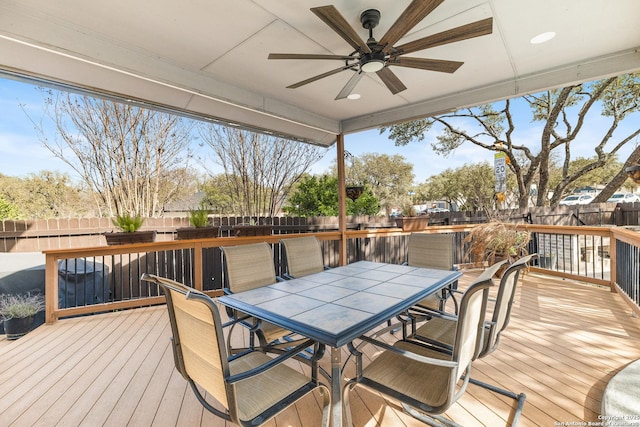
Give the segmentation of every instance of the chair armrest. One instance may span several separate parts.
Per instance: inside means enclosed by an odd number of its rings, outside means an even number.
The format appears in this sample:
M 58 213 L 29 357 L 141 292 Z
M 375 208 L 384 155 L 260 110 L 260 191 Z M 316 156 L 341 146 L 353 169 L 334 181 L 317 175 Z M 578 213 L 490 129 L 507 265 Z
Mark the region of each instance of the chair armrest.
M 288 359 L 293 357 L 307 348 L 315 344 L 315 341 L 308 339 L 295 347 L 280 354 L 276 357 L 265 363 L 259 366 L 243 372 L 233 375 L 231 375 L 226 379 L 228 383 L 232 384 L 263 373 Z M 324 351 L 324 346 L 320 345 L 319 351 Z
M 395 353 L 421 363 L 445 367 L 454 368 L 458 366 L 458 363 L 453 361 L 432 358 L 424 356 L 401 349 L 381 341 L 376 340 L 366 336 L 362 336 L 357 339 L 359 339 L 375 346 Z

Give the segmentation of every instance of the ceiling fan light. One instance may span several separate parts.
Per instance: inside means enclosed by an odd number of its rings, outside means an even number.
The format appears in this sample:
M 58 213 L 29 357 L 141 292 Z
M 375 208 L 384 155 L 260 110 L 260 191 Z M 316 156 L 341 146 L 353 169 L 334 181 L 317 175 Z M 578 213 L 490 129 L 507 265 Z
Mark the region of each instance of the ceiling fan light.
M 372 60 L 361 65 L 361 70 L 366 73 L 370 73 L 380 71 L 383 67 L 384 69 L 384 61 L 376 60 Z

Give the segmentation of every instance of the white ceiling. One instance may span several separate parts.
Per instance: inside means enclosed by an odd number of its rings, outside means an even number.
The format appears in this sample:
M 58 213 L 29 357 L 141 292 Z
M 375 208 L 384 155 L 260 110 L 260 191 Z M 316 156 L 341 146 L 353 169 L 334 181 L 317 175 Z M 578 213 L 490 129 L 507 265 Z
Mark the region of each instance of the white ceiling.
M 358 19 L 364 9 L 380 9 L 382 18 L 373 34 L 378 41 L 411 1 L 407 0 L 341 0 L 330 2 L 291 0 L 121 0 L 99 1 L 75 0 L 0 0 L 0 69 L 13 77 L 28 76 L 132 99 L 325 145 L 333 144 L 338 133 L 350 133 L 469 106 L 640 69 L 640 0 L 447 0 L 409 31 L 396 45 L 493 16 L 493 34 L 415 52 L 409 56 L 461 61 L 465 64 L 453 74 L 398 67 L 391 68 L 408 89 L 393 95 L 375 74 L 364 75 L 353 92 L 361 94 L 360 100 L 333 100 L 354 72 L 347 70 L 295 89 L 286 89 L 288 85 L 339 67 L 345 63 L 334 60 L 267 60 L 269 52 L 350 55 L 354 49 L 309 10 L 314 7 L 332 4 L 366 42 L 368 35 Z M 556 38 L 538 46 L 528 43 L 533 36 L 546 31 L 556 31 Z

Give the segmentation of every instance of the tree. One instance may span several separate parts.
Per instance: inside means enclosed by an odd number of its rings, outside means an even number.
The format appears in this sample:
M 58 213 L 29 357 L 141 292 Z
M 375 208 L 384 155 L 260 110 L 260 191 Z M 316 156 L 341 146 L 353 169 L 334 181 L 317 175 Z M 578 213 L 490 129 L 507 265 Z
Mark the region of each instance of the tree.
M 487 162 L 468 165 L 455 169 L 448 169 L 437 175 L 430 177 L 427 181 L 427 192 L 426 197 L 430 200 L 445 200 L 450 204 L 454 204 L 458 206 L 460 210 L 477 211 L 493 209 L 494 205 L 494 175 L 493 167 Z
M 338 177 L 325 174 L 319 177 L 307 175 L 300 180 L 292 191 L 288 199 L 287 204 L 283 209 L 287 214 L 292 215 L 305 217 L 310 216 L 338 216 Z M 346 210 L 348 215 L 377 215 L 380 210 L 380 204 L 377 198 L 369 191 L 365 189 L 365 192 L 355 201 L 348 199 L 346 201 Z
M 88 215 L 93 213 L 90 208 L 90 196 L 77 184 L 72 182 L 68 175 L 57 172 L 43 171 L 36 174 L 31 174 L 24 178 L 0 176 L 0 196 L 10 205 L 15 208 L 10 211 L 11 215 L 5 218 L 19 219 L 73 217 Z
M 623 167 L 622 163 L 618 161 L 615 155 L 609 158 L 603 166 L 586 173 L 575 180 L 566 188 L 571 192 L 576 189 L 591 186 L 605 186 L 610 183 L 613 179 Z M 591 158 L 587 158 L 579 157 L 569 163 L 569 174 L 577 170 L 584 169 L 586 165 L 592 163 L 597 159 Z M 562 167 L 552 167 L 550 174 L 550 182 L 552 186 L 556 186 L 558 181 L 562 180 Z
M 18 207 L 14 204 L 6 200 L 5 196 L 0 195 L 0 220 L 9 219 L 20 219 L 20 211 Z
M 110 216 L 127 214 L 148 217 L 160 215 L 162 206 L 169 201 L 185 186 L 187 175 L 175 171 L 180 167 L 187 167 L 188 149 L 192 123 L 177 116 L 115 102 L 61 92 L 46 91 L 46 114 L 53 120 L 60 140 L 50 141 L 42 124 L 36 124 L 44 145 L 57 157 L 64 161 L 77 172 L 96 197 L 96 205 Z
M 414 140 L 423 141 L 426 132 L 433 128 L 440 132 L 432 146 L 435 151 L 445 156 L 449 155 L 465 142 L 493 151 L 505 152 L 510 162 L 509 167 L 515 175 L 519 205 L 526 208 L 533 183 L 537 186 L 536 206 L 546 205 L 549 190 L 553 193 L 550 203 L 555 207 L 576 180 L 588 173 L 602 167 L 626 145 L 640 135 L 640 127 L 634 126 L 622 135 L 619 129 L 620 122 L 640 110 L 640 73 L 635 73 L 543 92 L 493 104 L 464 109 L 437 117 L 412 121 L 387 128 L 381 128 L 381 132 L 389 131 L 389 137 L 398 145 L 404 145 Z M 532 122 L 541 122 L 538 147 L 530 147 L 524 143 L 527 130 L 517 132 L 514 110 L 523 104 L 529 107 Z M 569 168 L 573 160 L 571 149 L 572 142 L 587 138 L 591 141 L 595 154 L 590 161 L 574 169 Z M 599 137 L 581 134 L 585 123 L 597 113 L 608 121 Z M 597 198 L 606 199 L 621 186 L 626 177 L 622 169 Z M 561 178 L 553 187 L 550 182 L 553 156 L 558 157 L 561 168 Z M 640 160 L 640 148 L 636 148 L 623 164 L 627 166 Z
M 225 180 L 224 188 L 235 212 L 243 216 L 273 216 L 278 213 L 287 195 L 288 190 L 322 155 L 321 149 L 305 143 L 278 138 L 229 127 L 225 127 L 213 124 L 203 124 L 197 127 L 199 134 L 203 140 L 213 151 L 216 163 L 223 167 Z
M 400 155 L 394 155 L 371 153 L 366 153 L 358 157 L 352 156 L 345 166 L 347 184 L 353 183 L 359 185 L 363 185 L 378 200 L 388 216 L 394 207 L 406 205 L 410 200 L 409 193 L 414 178 L 413 165 Z M 336 169 L 334 165 L 334 176 Z

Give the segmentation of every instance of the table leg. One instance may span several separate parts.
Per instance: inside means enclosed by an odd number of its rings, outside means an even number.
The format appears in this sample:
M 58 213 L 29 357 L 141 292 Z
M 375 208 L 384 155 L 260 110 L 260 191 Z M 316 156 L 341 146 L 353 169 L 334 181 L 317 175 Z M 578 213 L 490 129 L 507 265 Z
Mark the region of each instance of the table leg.
M 334 427 L 343 427 L 343 418 L 342 385 L 342 375 L 341 352 L 340 348 L 331 347 L 331 397 L 332 401 L 331 416 L 331 425 Z

